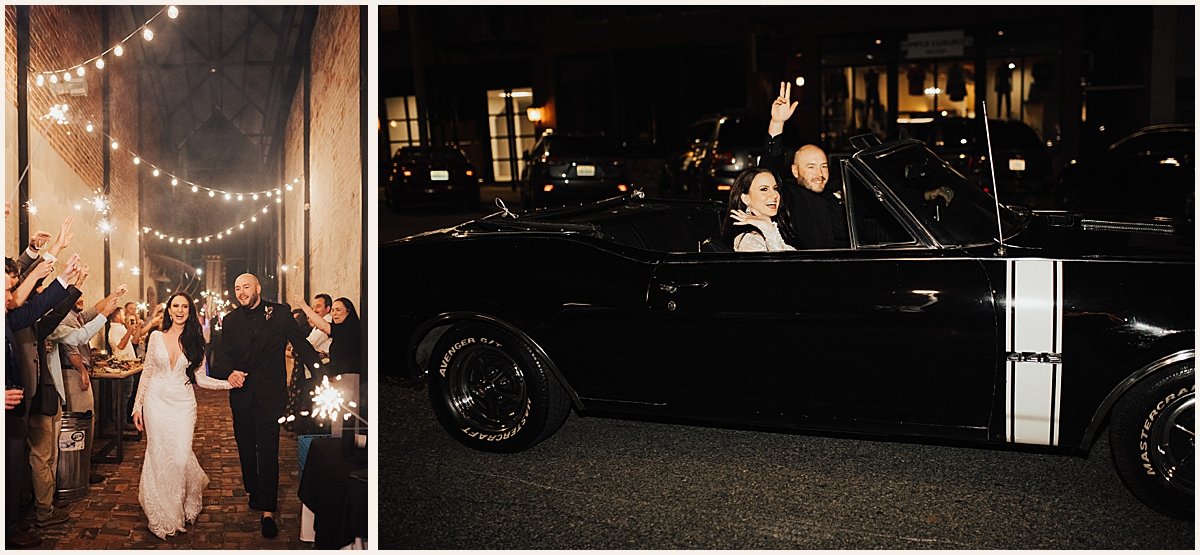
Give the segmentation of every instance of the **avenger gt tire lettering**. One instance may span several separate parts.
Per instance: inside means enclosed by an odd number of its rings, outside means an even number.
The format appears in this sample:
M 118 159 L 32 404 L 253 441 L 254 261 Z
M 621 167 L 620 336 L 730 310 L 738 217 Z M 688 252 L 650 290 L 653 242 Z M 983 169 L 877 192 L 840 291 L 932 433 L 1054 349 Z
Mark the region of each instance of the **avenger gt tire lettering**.
M 479 322 L 465 322 L 456 325 L 440 338 L 433 351 L 429 388 L 430 401 L 441 425 L 457 440 L 476 449 L 499 452 L 511 452 L 529 448 L 552 434 L 565 421 L 569 408 L 569 401 L 564 390 L 549 371 L 545 362 L 526 341 L 503 329 Z

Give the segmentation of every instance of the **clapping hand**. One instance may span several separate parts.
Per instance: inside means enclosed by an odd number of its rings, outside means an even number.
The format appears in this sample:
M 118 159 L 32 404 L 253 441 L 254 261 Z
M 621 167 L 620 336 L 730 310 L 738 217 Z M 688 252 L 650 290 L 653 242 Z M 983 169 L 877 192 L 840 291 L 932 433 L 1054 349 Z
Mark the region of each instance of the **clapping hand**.
M 73 254 L 68 260 L 62 275 L 63 280 L 69 283 L 74 279 L 80 270 L 80 259 L 78 254 Z
M 38 230 L 30 240 L 29 244 L 34 250 L 39 251 L 42 249 L 51 237 L 49 233 L 44 231 Z
M 68 216 L 64 221 L 60 229 L 60 233 L 57 239 L 55 246 L 60 250 L 67 247 L 73 237 L 73 235 L 70 230 L 73 220 L 73 216 Z

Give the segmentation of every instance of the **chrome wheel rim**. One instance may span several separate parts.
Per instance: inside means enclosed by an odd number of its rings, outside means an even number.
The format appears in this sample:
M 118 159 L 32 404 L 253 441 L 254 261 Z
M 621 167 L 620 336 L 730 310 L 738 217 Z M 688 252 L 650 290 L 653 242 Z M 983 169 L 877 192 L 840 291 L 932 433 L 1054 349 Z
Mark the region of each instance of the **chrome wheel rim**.
M 1194 494 L 1195 462 L 1194 458 L 1195 414 L 1195 395 L 1193 391 L 1185 395 L 1172 400 L 1162 411 L 1151 427 L 1151 444 L 1148 449 L 1151 467 L 1174 487 L 1189 494 Z
M 527 402 L 527 390 L 523 371 L 514 359 L 502 350 L 486 345 L 478 345 L 470 348 L 459 356 L 447 371 L 447 400 L 452 411 L 461 424 L 479 432 L 494 434 L 506 432 L 516 428 L 522 420 Z

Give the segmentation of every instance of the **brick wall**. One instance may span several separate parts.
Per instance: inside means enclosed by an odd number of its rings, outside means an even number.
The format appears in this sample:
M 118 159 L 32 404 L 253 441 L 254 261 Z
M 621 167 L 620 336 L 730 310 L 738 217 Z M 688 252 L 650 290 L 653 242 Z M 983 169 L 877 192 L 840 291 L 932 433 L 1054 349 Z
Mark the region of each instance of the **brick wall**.
M 95 299 L 102 295 L 105 272 L 103 265 L 103 237 L 96 228 L 101 217 L 83 201 L 104 186 L 103 157 L 108 145 L 100 134 L 103 111 L 101 71 L 110 78 L 110 135 L 136 145 L 140 112 L 136 103 L 135 48 L 121 60 L 109 60 L 105 70 L 86 67 L 87 96 L 56 95 L 47 84 L 39 87 L 33 80 L 36 71 L 65 68 L 88 59 L 112 45 L 101 43 L 102 8 L 83 6 L 31 6 L 30 11 L 29 152 L 30 197 L 39 211 L 30 217 L 30 231 L 45 230 L 57 235 L 60 223 L 67 215 L 74 215 L 74 239 L 66 254 L 77 253 L 91 266 L 91 275 L 84 287 L 85 298 Z M 123 149 L 112 153 L 109 195 L 112 208 L 109 220 L 117 229 L 111 236 L 111 265 L 107 270 L 114 286 L 124 282 L 137 291 L 138 280 L 129 271 L 139 263 L 137 170 Z M 23 168 L 17 168 L 17 134 L 16 91 L 17 64 L 14 7 L 5 6 L 6 75 L 5 166 L 6 199 L 17 209 L 17 181 Z M 5 253 L 18 253 L 18 225 L 15 213 L 5 221 Z M 42 117 L 52 105 L 66 102 L 72 125 L 58 125 Z M 122 37 L 130 31 L 121 25 L 111 24 L 109 37 Z M 90 120 L 98 131 L 90 134 L 83 127 Z
M 312 40 L 312 85 L 310 156 L 310 252 L 312 267 L 309 271 L 311 294 L 325 292 L 334 297 L 346 296 L 357 306 L 361 305 L 360 273 L 364 262 L 360 254 L 365 238 L 361 235 L 362 210 L 361 161 L 360 129 L 364 116 L 359 109 L 360 80 L 359 75 L 359 8 L 355 6 L 322 6 L 320 10 Z M 297 93 L 285 138 L 285 175 L 303 175 L 303 95 Z M 289 200 L 287 211 L 286 255 L 290 264 L 303 259 L 303 215 L 302 196 L 298 195 Z M 303 281 L 289 277 L 287 297 L 303 292 Z

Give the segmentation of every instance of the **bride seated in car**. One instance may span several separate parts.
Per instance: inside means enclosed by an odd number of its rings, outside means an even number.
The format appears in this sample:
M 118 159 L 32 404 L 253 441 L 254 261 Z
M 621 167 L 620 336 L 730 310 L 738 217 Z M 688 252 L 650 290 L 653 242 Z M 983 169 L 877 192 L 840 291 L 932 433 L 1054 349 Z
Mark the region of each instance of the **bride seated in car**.
M 731 188 L 728 204 L 730 210 L 722 225 L 722 237 L 733 237 L 731 243 L 736 252 L 753 252 L 795 250 L 782 239 L 775 217 L 778 213 L 781 199 L 779 181 L 771 171 L 765 168 L 758 167 L 745 170 L 735 178 Z

